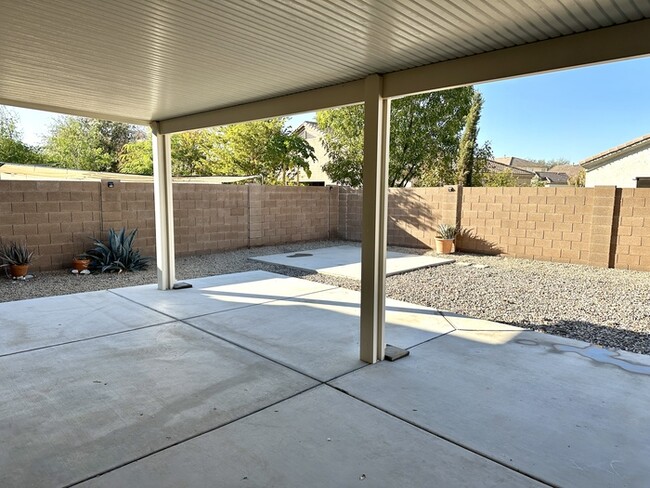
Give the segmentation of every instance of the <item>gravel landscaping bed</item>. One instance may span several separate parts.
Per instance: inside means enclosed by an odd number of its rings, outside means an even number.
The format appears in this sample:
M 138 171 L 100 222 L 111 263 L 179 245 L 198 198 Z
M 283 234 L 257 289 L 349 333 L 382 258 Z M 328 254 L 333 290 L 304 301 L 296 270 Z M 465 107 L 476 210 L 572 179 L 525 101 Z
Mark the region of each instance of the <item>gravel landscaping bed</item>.
M 453 256 L 457 262 L 471 264 L 467 266 L 453 264 L 413 271 L 387 278 L 387 296 L 393 298 L 479 318 L 507 323 L 518 326 L 582 340 L 605 347 L 622 349 L 650 355 L 650 273 L 489 256 L 480 256 L 459 253 Z M 316 274 L 281 266 L 250 261 L 247 257 L 304 250 L 351 243 L 339 241 L 318 241 L 313 242 L 237 250 L 211 255 L 177 258 L 177 276 L 179 280 L 212 275 L 260 269 L 358 290 L 359 281 Z M 155 265 L 149 271 L 133 273 L 76 276 L 64 271 L 37 273 L 33 279 L 25 282 L 13 282 L 8 279 L 0 279 L 0 302 L 152 283 L 156 281 Z M 422 254 L 426 251 L 391 247 L 391 250 Z

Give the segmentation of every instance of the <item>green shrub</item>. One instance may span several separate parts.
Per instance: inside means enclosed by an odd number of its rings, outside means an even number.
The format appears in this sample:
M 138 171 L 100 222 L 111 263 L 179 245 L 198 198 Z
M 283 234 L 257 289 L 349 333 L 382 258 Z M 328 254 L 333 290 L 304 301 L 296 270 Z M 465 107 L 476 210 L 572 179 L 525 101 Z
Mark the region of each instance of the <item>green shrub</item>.
M 137 228 L 127 234 L 126 229 L 124 228 L 117 232 L 111 228 L 108 233 L 108 238 L 105 243 L 98 239 L 93 239 L 95 247 L 81 256 L 91 259 L 90 269 L 105 272 L 111 272 L 136 271 L 146 269 L 149 263 L 150 258 L 141 256 L 138 250 L 133 249 L 133 242 L 137 233 Z

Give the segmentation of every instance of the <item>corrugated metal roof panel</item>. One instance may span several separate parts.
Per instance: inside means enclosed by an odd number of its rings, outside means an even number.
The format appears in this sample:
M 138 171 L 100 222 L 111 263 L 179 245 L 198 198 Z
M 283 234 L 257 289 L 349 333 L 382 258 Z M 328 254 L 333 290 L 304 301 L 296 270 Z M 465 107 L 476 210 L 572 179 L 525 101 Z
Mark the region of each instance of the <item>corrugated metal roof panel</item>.
M 495 50 L 650 17 L 650 3 L 646 0 L 471 0 L 462 3 L 450 0 L 306 0 L 288 1 L 266 0 L 248 1 L 114 0 L 107 2 L 75 0 L 0 0 L 0 100 L 65 108 L 122 118 L 157 120 L 359 79 L 371 73 L 384 73 Z

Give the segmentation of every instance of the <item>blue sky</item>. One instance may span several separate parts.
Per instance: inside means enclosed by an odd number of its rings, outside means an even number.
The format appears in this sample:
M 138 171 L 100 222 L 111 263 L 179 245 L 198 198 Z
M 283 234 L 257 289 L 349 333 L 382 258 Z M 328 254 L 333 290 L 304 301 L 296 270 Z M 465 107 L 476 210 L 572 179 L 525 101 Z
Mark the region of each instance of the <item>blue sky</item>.
M 539 159 L 565 158 L 575 163 L 590 156 L 650 132 L 650 56 L 641 59 L 631 60 L 477 85 L 485 100 L 480 127 L 479 140 L 490 140 L 495 157 L 506 156 Z M 55 114 L 23 109 L 16 109 L 20 117 L 24 141 L 30 144 L 38 144 Z M 304 120 L 313 119 L 313 112 L 292 117 L 290 123 L 294 128 Z

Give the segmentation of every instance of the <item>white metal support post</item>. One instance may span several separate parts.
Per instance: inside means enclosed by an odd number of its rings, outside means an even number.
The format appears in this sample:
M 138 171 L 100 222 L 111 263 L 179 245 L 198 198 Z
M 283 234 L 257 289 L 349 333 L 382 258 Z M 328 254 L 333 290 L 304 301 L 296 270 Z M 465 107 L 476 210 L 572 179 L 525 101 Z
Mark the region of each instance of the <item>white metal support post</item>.
M 371 364 L 384 359 L 385 283 L 388 165 L 389 126 L 390 116 L 390 100 L 382 97 L 382 78 L 378 75 L 371 75 L 365 79 L 365 112 L 363 173 L 361 286 L 360 359 Z
M 156 247 L 158 286 L 159 290 L 170 290 L 175 284 L 175 257 L 172 183 L 170 135 L 160 133 L 158 122 L 152 122 L 151 126 L 152 130 L 153 160 L 155 213 Z

